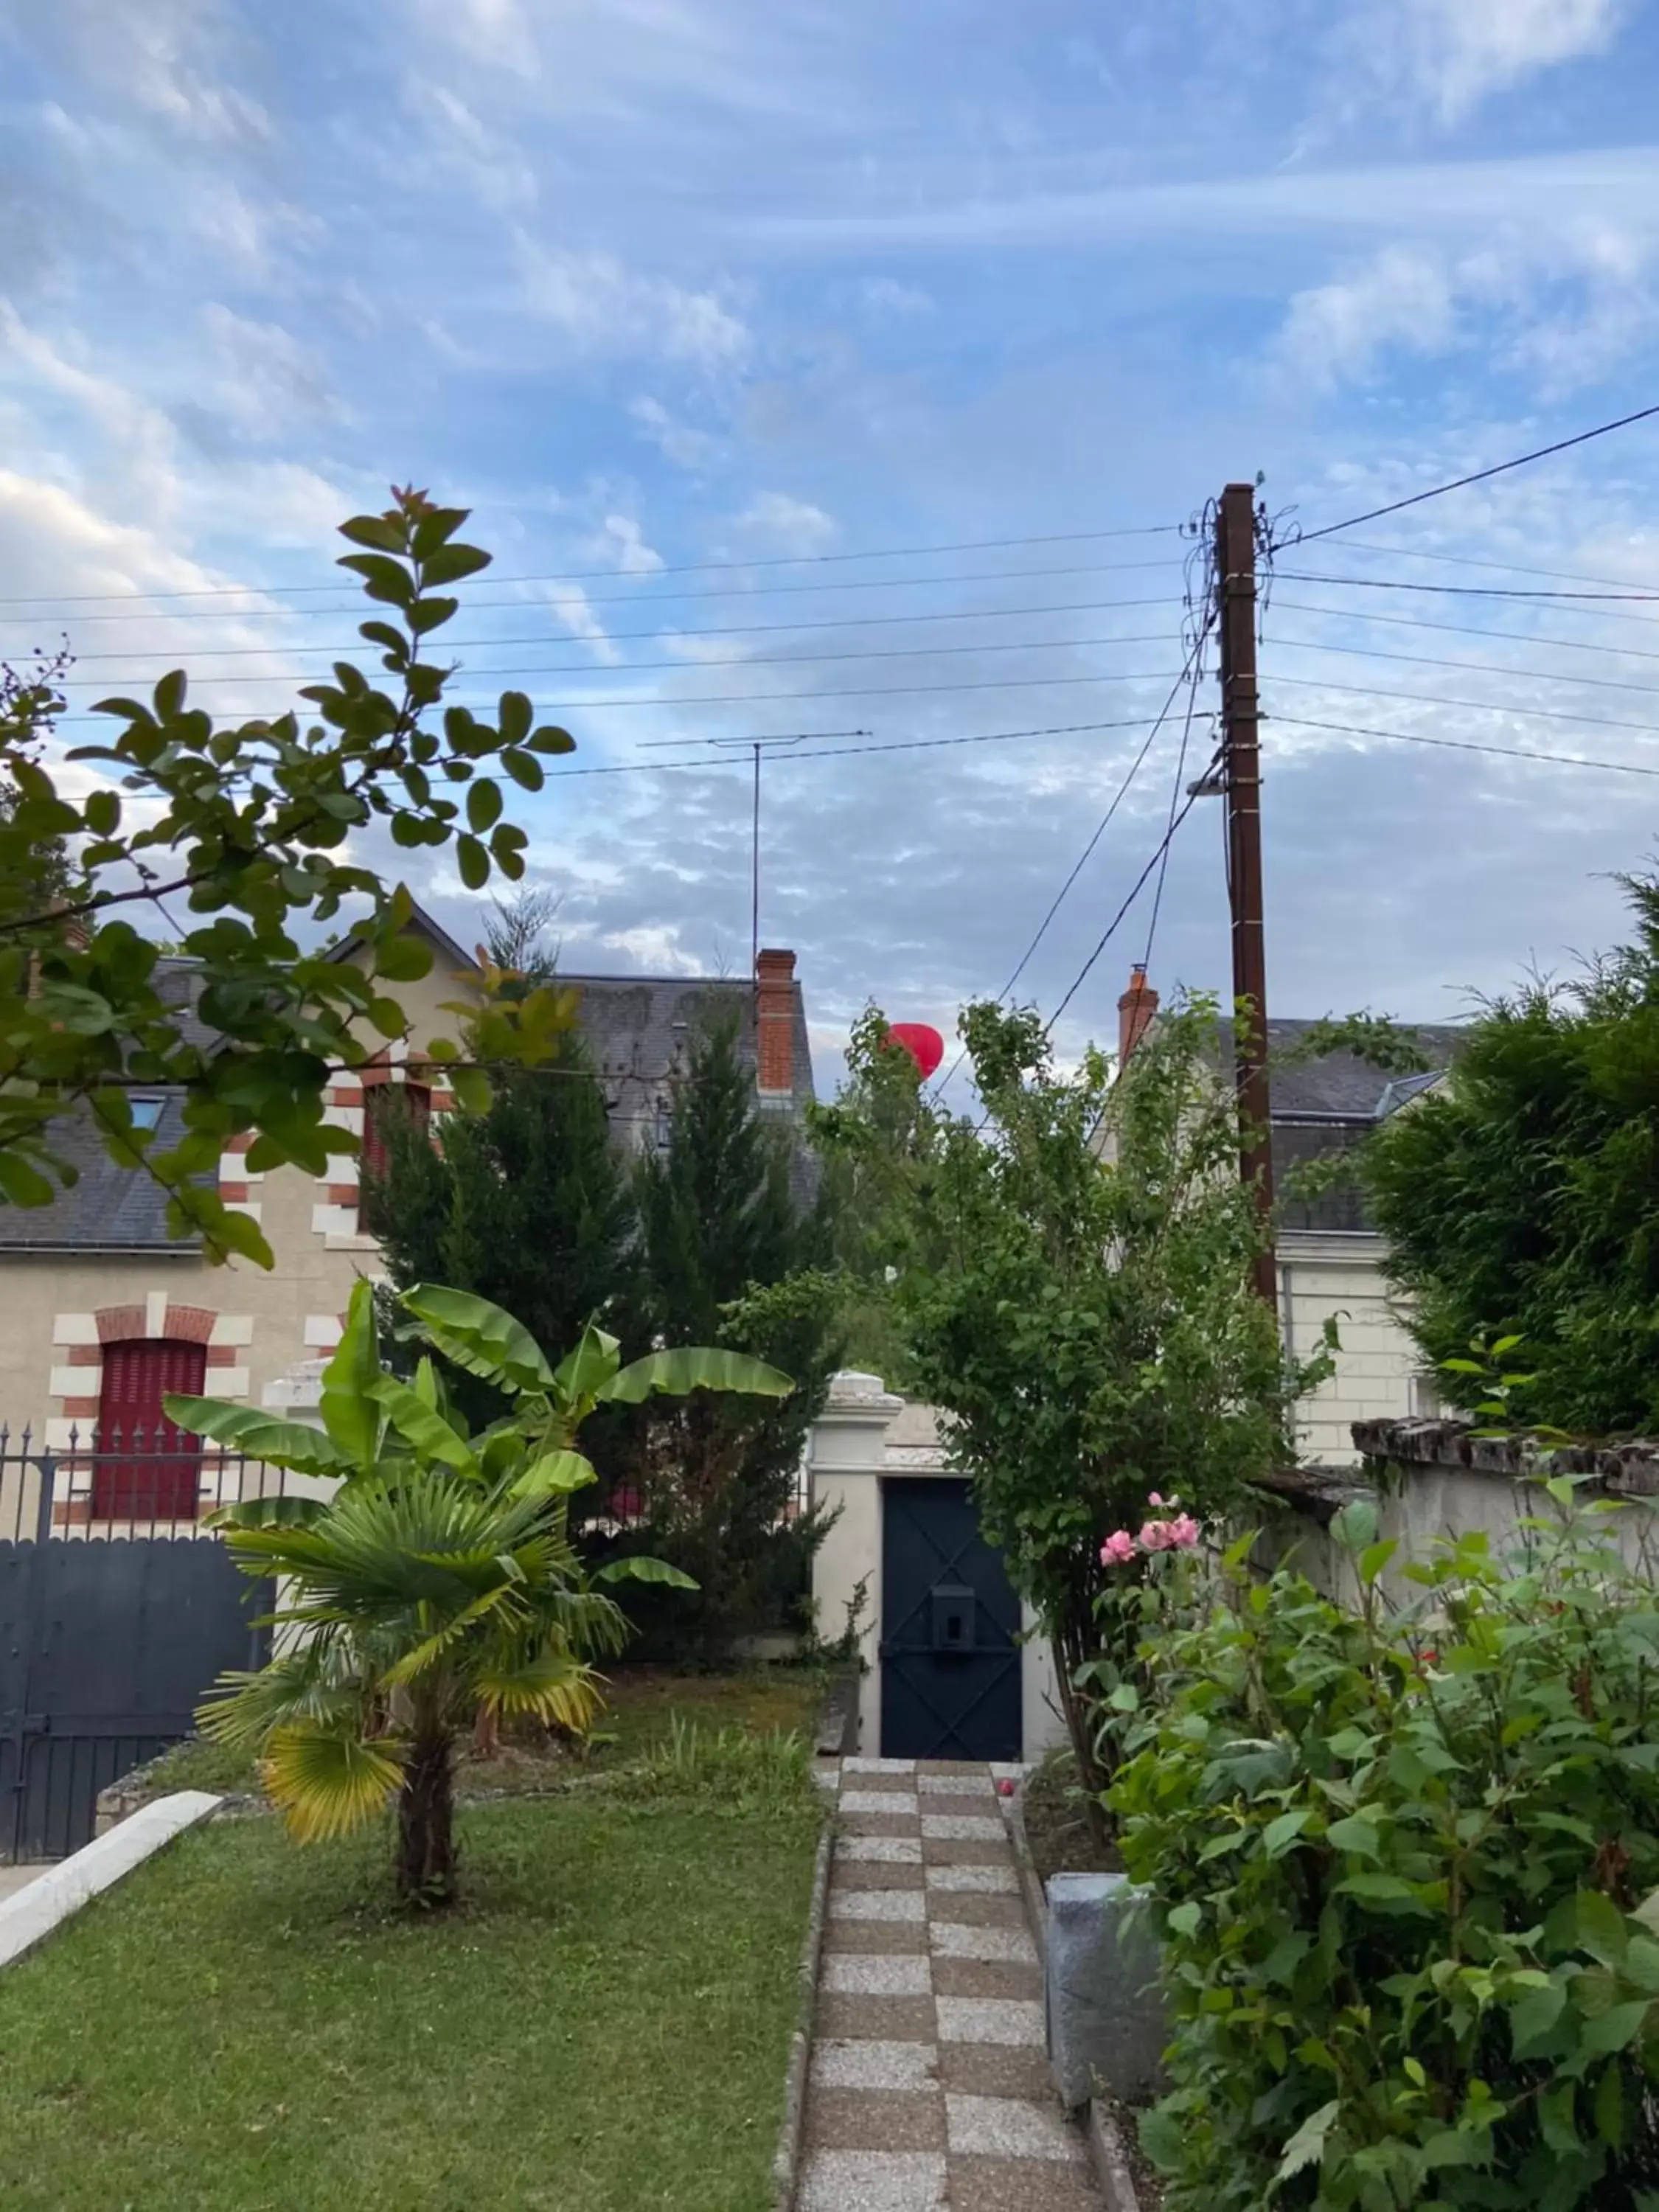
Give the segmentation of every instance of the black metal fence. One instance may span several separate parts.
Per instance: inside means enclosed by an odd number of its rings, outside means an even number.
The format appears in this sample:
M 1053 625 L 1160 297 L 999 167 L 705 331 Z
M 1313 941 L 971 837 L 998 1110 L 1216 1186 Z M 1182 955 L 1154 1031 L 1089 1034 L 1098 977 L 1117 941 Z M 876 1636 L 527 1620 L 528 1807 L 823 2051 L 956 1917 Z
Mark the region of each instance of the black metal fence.
M 55 1445 L 0 1426 L 0 1863 L 59 1857 L 92 1838 L 98 1794 L 122 1774 L 191 1732 L 196 1706 L 222 1671 L 264 1663 L 270 1633 L 251 1624 L 270 1608 L 271 1589 L 241 1575 L 210 1523 L 216 1506 L 301 1492 L 325 1496 L 331 1486 L 189 1438 L 164 1423 L 153 1429 L 70 1431 Z M 650 1523 L 646 1499 L 622 1486 L 578 1497 L 578 1533 L 600 1546 Z M 811 1506 L 805 1467 L 800 1468 L 778 1518 L 781 1540 Z
M 202 1446 L 164 1425 L 153 1431 L 71 1433 L 62 1447 L 37 1446 L 27 1429 L 15 1437 L 0 1428 L 0 1863 L 57 1858 L 91 1839 L 98 1794 L 123 1773 L 190 1733 L 197 1705 L 222 1670 L 262 1663 L 269 1635 L 252 1624 L 270 1607 L 270 1589 L 243 1577 L 204 1522 L 214 1505 L 280 1493 L 295 1480 L 264 1463 Z

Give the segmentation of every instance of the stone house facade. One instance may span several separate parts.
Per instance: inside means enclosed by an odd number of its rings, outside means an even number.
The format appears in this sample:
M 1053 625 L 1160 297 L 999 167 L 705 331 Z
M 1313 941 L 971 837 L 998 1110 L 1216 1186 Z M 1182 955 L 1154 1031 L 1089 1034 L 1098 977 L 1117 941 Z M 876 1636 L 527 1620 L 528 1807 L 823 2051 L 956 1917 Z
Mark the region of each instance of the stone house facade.
M 0 1425 L 59 1452 L 96 1426 L 130 1432 L 158 1419 L 162 1392 L 184 1389 L 274 1407 L 291 1402 L 284 1381 L 332 1351 L 354 1282 L 380 1278 L 380 1247 L 362 1220 L 357 1156 L 333 1158 L 326 1183 L 292 1166 L 258 1175 L 246 1170 L 246 1138 L 228 1148 L 218 1168 L 221 1194 L 259 1222 L 276 1256 L 269 1271 L 241 1260 L 212 1266 L 195 1243 L 168 1237 L 162 1195 L 144 1179 L 110 1163 L 88 1129 L 70 1127 L 63 1143 L 82 1170 L 79 1182 L 44 1210 L 0 1207 Z M 799 1121 L 813 1091 L 804 1005 L 792 951 L 765 951 L 753 984 L 745 980 L 561 975 L 578 994 L 578 1018 L 604 1085 L 617 1143 L 635 1149 L 667 1141 L 674 1083 L 697 1024 L 719 1008 L 733 1012 L 761 1110 Z M 455 1030 L 455 1016 L 442 1006 L 477 993 L 478 963 L 418 908 L 412 927 L 434 945 L 434 965 L 423 980 L 386 987 L 410 1015 L 410 1042 L 385 1048 L 370 1065 L 333 1084 L 325 1119 L 374 1146 L 374 1096 L 380 1085 L 404 1087 L 410 1109 L 436 1128 L 453 1106 L 438 1066 L 422 1056 L 423 1040 Z M 181 1095 L 161 1089 L 134 1103 L 167 1139 L 178 1127 Z M 168 977 L 187 1022 L 194 1021 L 191 963 L 172 962 Z M 349 939 L 340 957 L 361 957 Z

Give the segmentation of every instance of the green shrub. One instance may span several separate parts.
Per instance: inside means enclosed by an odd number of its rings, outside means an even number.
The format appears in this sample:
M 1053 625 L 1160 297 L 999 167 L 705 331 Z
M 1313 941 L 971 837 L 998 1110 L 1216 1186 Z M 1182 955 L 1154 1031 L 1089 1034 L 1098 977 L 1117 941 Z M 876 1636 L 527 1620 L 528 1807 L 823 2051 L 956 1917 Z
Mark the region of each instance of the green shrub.
M 1153 1892 L 1172 2018 L 1171 2093 L 1143 2124 L 1146 2146 L 1169 2178 L 1171 2212 L 1284 2206 L 1376 2212 L 1528 2206 L 1534 2212 L 1659 2212 L 1659 1617 L 1652 1587 L 1620 1559 L 1607 1504 L 1583 1507 L 1560 1480 L 1547 1486 L 1554 1516 L 1526 1522 L 1521 1552 L 1501 1560 L 1474 1534 L 1404 1570 L 1412 1597 L 1393 1607 L 1377 1581 L 1395 1547 L 1376 1542 L 1369 1509 L 1349 1508 L 1345 1528 L 1364 1605 L 1346 1610 L 1293 1571 L 1254 1578 L 1248 1538 L 1229 1552 L 1199 1605 L 1158 1646 L 1159 1705 L 1130 1735 L 1130 1759 L 1110 1796 L 1128 1871 Z

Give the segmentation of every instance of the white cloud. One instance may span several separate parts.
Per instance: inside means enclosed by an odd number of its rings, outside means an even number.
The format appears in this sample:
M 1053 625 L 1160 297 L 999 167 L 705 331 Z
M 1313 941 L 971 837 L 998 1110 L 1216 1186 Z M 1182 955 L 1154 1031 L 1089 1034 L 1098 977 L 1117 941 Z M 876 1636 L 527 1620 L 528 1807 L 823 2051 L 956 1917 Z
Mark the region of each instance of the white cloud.
M 1601 222 L 1505 232 L 1479 250 L 1456 254 L 1432 243 L 1389 247 L 1338 278 L 1294 295 L 1274 349 L 1275 362 L 1286 380 L 1324 388 L 1376 377 L 1391 355 L 1438 356 L 1477 343 L 1504 367 L 1522 368 L 1535 377 L 1543 396 L 1554 397 L 1597 380 L 1650 342 L 1659 315 L 1650 271 L 1659 241 Z
M 919 288 L 884 276 L 866 279 L 860 288 L 860 295 L 866 311 L 877 319 L 902 318 L 931 311 L 934 304 L 930 295 Z
M 0 0 L 0 28 L 9 23 L 27 46 L 43 35 L 66 55 L 79 76 L 100 94 L 159 121 L 182 137 L 229 145 L 268 141 L 272 134 L 270 118 L 261 102 L 230 80 L 225 65 L 232 27 L 220 0 L 143 0 L 143 5 L 107 5 L 107 0 L 53 0 L 44 9 L 33 0 Z
M 840 532 L 833 519 L 818 507 L 780 492 L 769 491 L 758 495 L 736 519 L 738 527 L 761 536 L 788 552 L 808 555 L 822 551 L 833 544 Z
M 598 940 L 608 949 L 623 952 L 641 972 L 689 976 L 701 974 L 700 963 L 681 948 L 676 927 L 662 925 L 641 925 L 602 934 Z
M 629 402 L 629 413 L 642 433 L 672 463 L 689 471 L 702 471 L 720 455 L 720 441 L 713 434 L 677 420 L 658 399 L 644 394 Z
M 341 412 L 319 361 L 290 331 L 275 324 L 248 319 L 216 301 L 204 307 L 201 319 L 220 368 L 215 393 L 219 407 L 250 436 L 270 441 L 295 425 L 336 416 Z
M 410 106 L 425 121 L 441 157 L 471 184 L 477 199 L 500 212 L 533 204 L 538 191 L 535 171 L 503 131 L 489 125 L 447 85 L 429 77 L 411 78 L 406 94 Z
M 1627 0 L 1369 0 L 1344 27 L 1343 52 L 1360 70 L 1394 86 L 1429 107 L 1442 125 L 1454 124 L 1493 94 L 1507 90 L 1540 71 L 1608 48 L 1628 15 Z
M 596 557 L 613 561 L 619 573 L 648 574 L 662 569 L 664 563 L 661 556 L 645 541 L 640 526 L 632 517 L 615 513 L 606 514 L 600 528 L 588 542 Z
M 1279 360 L 1291 376 L 1324 387 L 1370 374 L 1383 354 L 1399 349 L 1432 354 L 1443 352 L 1457 341 L 1457 312 L 1453 283 L 1437 257 L 1411 248 L 1389 247 L 1352 276 L 1295 295 L 1276 346 Z
M 712 289 L 691 290 L 668 280 L 633 272 L 610 253 L 549 251 L 520 233 L 520 254 L 526 304 L 581 349 L 600 356 L 654 357 L 684 362 L 709 373 L 740 367 L 751 348 L 749 331 Z
M 616 665 L 621 659 L 584 586 L 573 580 L 556 582 L 550 592 L 549 605 L 551 611 L 572 636 L 592 647 L 596 659 L 606 665 Z

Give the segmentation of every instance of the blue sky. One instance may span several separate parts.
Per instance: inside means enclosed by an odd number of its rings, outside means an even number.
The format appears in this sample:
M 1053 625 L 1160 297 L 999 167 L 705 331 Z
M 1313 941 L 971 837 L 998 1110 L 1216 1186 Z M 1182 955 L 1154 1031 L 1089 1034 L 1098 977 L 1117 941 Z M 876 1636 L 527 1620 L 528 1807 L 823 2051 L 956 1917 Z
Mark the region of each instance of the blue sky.
M 498 562 L 453 628 L 468 669 L 558 706 L 591 769 L 520 807 L 572 969 L 741 971 L 749 957 L 749 785 L 742 764 L 650 770 L 654 740 L 830 732 L 819 748 L 1088 726 L 1053 736 L 771 764 L 765 786 L 763 936 L 799 950 L 823 1076 L 864 999 L 949 1030 L 962 1000 L 1002 986 L 1132 759 L 1182 656 L 1185 545 L 1176 535 L 1082 536 L 1182 524 L 1230 477 L 1265 473 L 1264 499 L 1315 526 L 1651 402 L 1659 313 L 1659 21 L 1637 0 L 909 1 L 604 0 L 0 1 L 0 657 L 69 633 L 81 706 L 184 660 L 224 713 L 270 707 L 351 638 L 355 617 L 325 582 L 332 524 L 410 477 L 468 506 Z M 1371 590 L 1358 579 L 1566 590 L 1565 574 L 1659 591 L 1658 424 L 1311 549 L 1277 581 L 1264 641 L 1270 1002 L 1285 1015 L 1360 1006 L 1443 1019 L 1534 963 L 1559 970 L 1620 927 L 1616 872 L 1650 855 L 1659 793 L 1646 781 L 1311 728 L 1329 722 L 1659 766 L 1659 610 Z M 1020 982 L 1053 1008 L 1162 834 L 1180 724 L 1164 735 Z M 1200 805 L 1175 841 L 1154 955 L 1158 981 L 1224 985 L 1227 941 L 1215 810 Z M 1111 1034 L 1128 961 L 1146 946 L 1144 900 L 1067 1010 L 1061 1043 Z M 469 942 L 475 909 L 444 864 L 413 887 Z M 1192 746 L 1208 750 L 1207 683 Z

